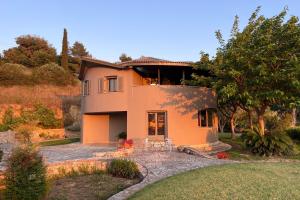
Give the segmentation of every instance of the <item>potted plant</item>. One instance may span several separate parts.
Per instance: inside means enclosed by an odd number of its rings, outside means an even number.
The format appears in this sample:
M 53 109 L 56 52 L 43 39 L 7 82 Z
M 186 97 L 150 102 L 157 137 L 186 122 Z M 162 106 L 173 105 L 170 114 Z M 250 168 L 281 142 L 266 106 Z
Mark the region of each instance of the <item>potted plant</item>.
M 127 133 L 125 132 L 120 132 L 118 135 L 118 140 L 119 144 L 123 144 L 124 142 L 127 138 Z

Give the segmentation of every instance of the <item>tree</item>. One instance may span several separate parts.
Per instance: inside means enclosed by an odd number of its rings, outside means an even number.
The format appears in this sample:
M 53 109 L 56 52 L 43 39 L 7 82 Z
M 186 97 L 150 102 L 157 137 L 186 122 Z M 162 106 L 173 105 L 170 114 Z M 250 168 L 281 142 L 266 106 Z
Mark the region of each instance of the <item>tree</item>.
M 67 31 L 65 28 L 64 30 L 62 44 L 61 60 L 61 66 L 66 70 L 68 70 L 68 46 Z
M 3 60 L 6 62 L 23 65 L 27 67 L 36 67 L 51 62 L 55 62 L 56 56 L 56 50 L 44 39 L 40 37 L 36 36 L 28 35 L 24 35 L 26 36 L 20 36 L 16 38 L 16 43 L 18 46 L 3 51 L 4 53 Z
M 300 104 L 300 75 L 299 71 L 300 65 L 299 61 L 300 37 L 300 26 L 297 17 L 293 16 L 289 19 L 285 21 L 285 17 L 287 13 L 287 8 L 275 16 L 267 19 L 263 16 L 258 16 L 260 8 L 258 7 L 255 12 L 251 16 L 247 25 L 242 32 L 236 32 L 229 40 L 226 45 L 223 45 L 220 52 L 223 62 L 219 67 L 218 71 L 225 72 L 228 76 L 228 82 L 224 82 L 224 87 L 233 86 L 236 91 L 236 99 L 238 104 L 244 109 L 254 110 L 257 115 L 259 128 L 261 136 L 265 134 L 265 126 L 264 115 L 268 107 L 275 105 L 287 108 L 295 107 Z
M 130 61 L 133 59 L 129 56 L 128 56 L 124 53 L 122 53 L 119 58 L 120 61 L 123 62 Z
M 77 57 L 81 57 L 85 56 L 90 57 L 90 54 L 89 53 L 81 42 L 76 41 L 73 45 L 70 50 L 72 55 L 73 56 Z

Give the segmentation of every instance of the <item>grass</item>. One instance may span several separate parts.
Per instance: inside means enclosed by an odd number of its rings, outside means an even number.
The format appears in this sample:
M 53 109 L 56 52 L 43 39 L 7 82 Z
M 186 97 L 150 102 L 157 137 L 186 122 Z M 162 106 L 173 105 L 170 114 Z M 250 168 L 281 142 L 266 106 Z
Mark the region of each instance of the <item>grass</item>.
M 252 154 L 250 151 L 245 148 L 243 142 L 240 137 L 236 137 L 235 139 L 231 139 L 231 134 L 229 133 L 220 133 L 219 136 L 219 140 L 223 142 L 231 145 L 232 147 L 231 149 L 226 152 L 229 153 L 230 159 L 235 160 L 240 160 L 238 161 L 245 160 L 267 160 L 270 158 L 266 157 L 262 157 L 257 155 Z M 299 159 L 300 161 L 300 141 L 294 141 L 297 151 L 298 149 L 298 154 L 290 156 L 279 157 L 278 158 L 289 159 Z M 277 158 L 277 157 L 270 157 L 273 158 Z
M 106 199 L 116 193 L 124 189 L 125 188 L 137 183 L 139 181 L 136 179 L 132 180 L 121 178 L 114 177 L 110 175 L 104 173 L 102 174 L 96 174 L 80 176 L 70 177 L 66 177 L 53 181 L 50 185 L 50 190 L 46 200 L 81 200 L 85 199 L 92 200 L 99 200 Z
M 38 143 L 42 146 L 52 146 L 61 145 L 73 143 L 78 142 L 80 142 L 80 138 L 67 138 L 67 139 L 51 140 Z
M 261 162 L 257 163 L 237 164 L 231 164 L 220 166 L 214 166 L 195 170 L 176 175 L 150 185 L 133 195 L 130 199 L 149 200 L 162 200 L 183 199 L 187 200 L 200 199 L 213 199 L 217 200 L 230 199 L 245 199 L 249 200 L 254 199 L 300 199 L 300 171 L 299 162 L 279 163 L 270 163 Z

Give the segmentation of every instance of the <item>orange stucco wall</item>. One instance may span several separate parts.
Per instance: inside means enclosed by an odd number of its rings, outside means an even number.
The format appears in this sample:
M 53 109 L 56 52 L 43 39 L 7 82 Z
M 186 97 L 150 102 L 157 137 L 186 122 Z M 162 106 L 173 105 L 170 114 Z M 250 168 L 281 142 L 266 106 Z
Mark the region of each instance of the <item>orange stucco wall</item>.
M 109 137 L 109 115 L 86 115 L 86 114 L 82 116 L 82 143 L 86 144 L 101 143 L 108 143 L 110 142 Z
M 92 113 L 97 114 L 106 113 L 105 117 L 101 115 L 83 115 L 83 127 L 82 131 L 83 139 L 83 143 L 98 143 L 104 141 L 111 142 L 116 141 L 117 134 L 123 130 L 127 130 L 128 139 L 147 138 L 147 112 L 152 111 L 166 111 L 167 115 L 167 137 L 172 139 L 176 145 L 194 145 L 210 143 L 217 141 L 217 116 L 214 117 L 214 128 L 204 128 L 198 126 L 197 111 L 203 109 L 216 107 L 216 96 L 210 89 L 204 88 L 183 86 L 167 85 L 145 85 L 145 80 L 133 70 L 118 70 L 107 68 L 90 68 L 85 75 L 85 80 L 91 80 L 91 90 L 90 95 L 82 98 L 82 114 Z M 98 78 L 113 75 L 122 76 L 123 82 L 123 90 L 119 92 L 98 93 Z M 107 134 L 104 136 L 97 136 L 96 131 Z M 114 116 L 116 111 L 124 111 Z M 100 123 L 95 121 L 101 121 Z
M 132 90 L 129 102 L 128 121 L 127 120 L 128 134 L 128 138 L 144 138 L 148 137 L 147 128 L 147 112 L 152 111 L 166 111 L 167 115 L 167 137 L 172 139 L 173 142 L 177 145 L 193 145 L 204 144 L 217 141 L 217 117 L 214 118 L 214 128 L 204 128 L 198 126 L 198 120 L 197 116 L 198 110 L 214 107 L 216 106 L 215 97 L 213 92 L 206 88 L 179 86 L 143 86 L 133 87 Z

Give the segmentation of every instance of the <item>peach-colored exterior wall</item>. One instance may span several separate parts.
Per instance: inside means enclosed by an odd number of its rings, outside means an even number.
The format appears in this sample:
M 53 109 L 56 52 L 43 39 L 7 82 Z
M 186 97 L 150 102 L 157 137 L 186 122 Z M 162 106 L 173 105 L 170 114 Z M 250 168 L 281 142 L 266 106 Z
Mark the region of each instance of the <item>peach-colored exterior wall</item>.
M 82 137 L 81 139 L 82 143 L 86 144 L 99 143 L 108 143 L 110 142 L 109 137 L 109 115 L 90 115 L 84 114 L 82 117 Z
M 205 144 L 211 142 L 215 142 L 217 139 L 217 117 L 214 118 L 214 128 L 207 128 L 199 127 L 197 115 L 199 110 L 207 108 L 215 107 L 215 97 L 212 91 L 206 88 L 182 86 L 162 85 L 150 85 L 146 86 L 142 86 L 132 87 L 129 99 L 129 106 L 127 126 L 128 128 L 128 138 L 144 138 L 148 137 L 147 126 L 147 111 L 165 111 L 167 115 L 167 137 L 171 139 L 175 145 L 192 145 Z
M 217 141 L 217 116 L 214 116 L 214 123 L 213 128 L 204 128 L 198 126 L 197 111 L 206 108 L 212 108 L 216 107 L 216 98 L 214 94 L 210 89 L 204 88 L 184 86 L 166 85 L 145 85 L 145 80 L 132 69 L 123 70 L 119 70 L 108 68 L 89 68 L 85 76 L 85 80 L 91 80 L 91 88 L 90 95 L 83 97 L 82 104 L 82 113 L 107 113 L 106 117 L 101 117 L 97 118 L 98 115 L 88 115 L 94 117 L 86 117 L 87 115 L 83 115 L 83 130 L 82 128 L 83 143 L 102 143 L 102 140 L 106 142 L 114 142 L 117 134 L 123 130 L 127 130 L 128 138 L 132 139 L 148 137 L 147 126 L 147 112 L 152 111 L 165 111 L 167 114 L 167 126 L 166 137 L 171 138 L 176 145 L 196 145 L 209 143 Z M 107 76 L 114 76 L 112 75 L 121 76 L 123 81 L 123 90 L 119 92 L 98 93 L 98 79 Z M 119 112 L 122 111 L 127 111 L 122 114 L 114 118 L 108 116 L 113 112 Z M 96 130 L 102 134 L 106 134 L 106 136 L 99 136 L 95 134 Z M 102 132 L 98 129 L 104 129 Z

